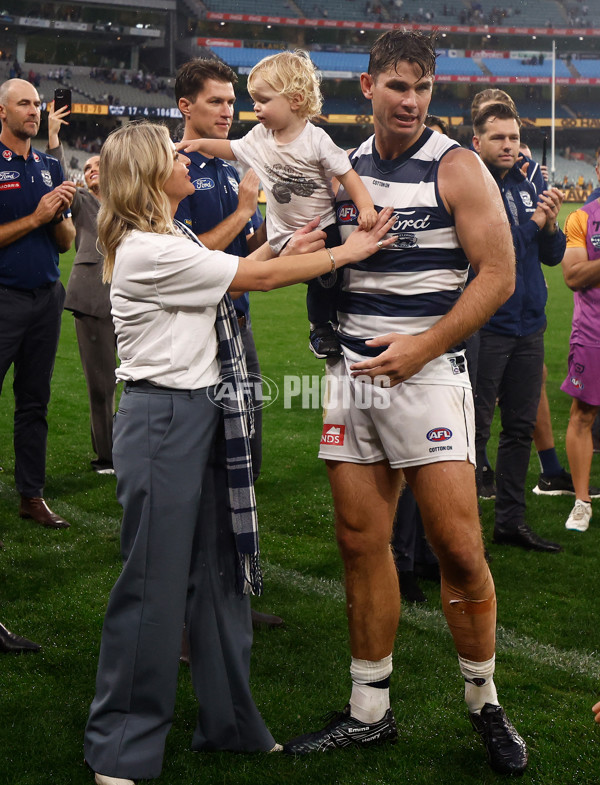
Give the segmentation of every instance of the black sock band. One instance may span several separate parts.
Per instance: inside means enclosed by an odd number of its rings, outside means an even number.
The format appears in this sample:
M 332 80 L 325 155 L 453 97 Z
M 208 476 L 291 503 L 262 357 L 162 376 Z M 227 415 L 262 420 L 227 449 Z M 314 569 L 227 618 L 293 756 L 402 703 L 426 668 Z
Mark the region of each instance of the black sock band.
M 390 684 L 390 676 L 389 676 L 379 681 L 367 683 L 366 687 L 367 686 L 379 689 L 388 689 Z

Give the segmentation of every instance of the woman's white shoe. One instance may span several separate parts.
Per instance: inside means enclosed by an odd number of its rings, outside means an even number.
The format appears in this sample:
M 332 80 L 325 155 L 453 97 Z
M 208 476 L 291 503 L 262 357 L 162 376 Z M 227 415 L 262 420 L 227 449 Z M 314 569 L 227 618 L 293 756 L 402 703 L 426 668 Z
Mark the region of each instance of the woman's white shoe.
M 95 773 L 95 781 L 96 785 L 135 785 L 134 781 L 129 779 L 117 778 Z

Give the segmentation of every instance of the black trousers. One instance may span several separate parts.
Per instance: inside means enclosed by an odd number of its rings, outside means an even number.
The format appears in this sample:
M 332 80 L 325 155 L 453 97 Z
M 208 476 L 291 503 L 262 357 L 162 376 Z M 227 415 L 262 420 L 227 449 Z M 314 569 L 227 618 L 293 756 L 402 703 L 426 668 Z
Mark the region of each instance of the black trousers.
M 0 390 L 10 365 L 14 366 L 13 388 L 15 400 L 14 427 L 15 479 L 18 492 L 28 497 L 42 496 L 45 482 L 47 435 L 47 415 L 51 381 L 60 333 L 61 317 L 65 296 L 64 286 L 58 281 L 53 284 L 29 291 L 0 287 Z
M 416 500 L 409 486 L 406 484 L 398 501 L 394 522 L 391 542 L 397 569 L 401 572 L 413 572 L 415 563 L 433 565 L 438 563 L 437 558 L 433 552 L 426 538 L 421 516 Z
M 543 329 L 524 337 L 505 336 L 486 330 L 480 330 L 480 346 L 478 362 L 475 404 L 477 472 L 482 470 L 497 398 L 501 417 L 501 430 L 495 469 L 496 485 L 495 523 L 503 528 L 509 529 L 524 521 L 525 511 L 525 485 L 541 389 L 544 357 Z

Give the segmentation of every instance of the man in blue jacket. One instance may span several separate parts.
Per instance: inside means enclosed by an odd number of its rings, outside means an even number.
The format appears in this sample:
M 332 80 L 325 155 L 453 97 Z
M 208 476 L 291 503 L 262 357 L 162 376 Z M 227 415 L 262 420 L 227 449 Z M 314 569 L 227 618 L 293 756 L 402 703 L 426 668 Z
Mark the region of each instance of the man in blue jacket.
M 517 262 L 515 292 L 481 330 L 475 403 L 477 462 L 483 461 L 497 398 L 500 406 L 502 428 L 496 464 L 496 490 L 494 543 L 515 545 L 535 551 L 560 552 L 562 546 L 539 537 L 525 522 L 525 484 L 542 381 L 544 354 L 543 336 L 546 326 L 545 309 L 547 290 L 540 262 L 552 266 L 559 264 L 565 252 L 566 240 L 556 221 L 563 197 L 558 189 L 552 188 L 539 194 L 517 165 L 520 137 L 520 120 L 514 109 L 502 102 L 484 106 L 474 121 L 474 148 L 497 182 L 511 227 Z
M 14 366 L 13 389 L 15 401 L 14 425 L 15 481 L 20 496 L 19 515 L 45 527 L 56 529 L 69 528 L 69 522 L 51 510 L 43 497 L 46 470 L 47 416 L 53 370 L 58 344 L 65 291 L 60 281 L 59 254 L 69 250 L 75 236 L 70 210 L 75 184 L 65 180 L 62 168 L 57 160 L 32 147 L 31 140 L 39 133 L 41 100 L 34 86 L 22 79 L 11 79 L 0 85 L 0 308 L 0 389 L 10 366 Z

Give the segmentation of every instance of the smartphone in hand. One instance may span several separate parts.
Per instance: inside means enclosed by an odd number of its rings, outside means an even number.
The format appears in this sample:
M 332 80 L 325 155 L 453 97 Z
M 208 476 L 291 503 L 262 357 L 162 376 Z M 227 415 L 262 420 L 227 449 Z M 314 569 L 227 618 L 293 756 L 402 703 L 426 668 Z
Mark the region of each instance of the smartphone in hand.
M 72 98 L 71 90 L 67 88 L 57 88 L 54 92 L 54 112 L 66 106 L 71 110 Z

